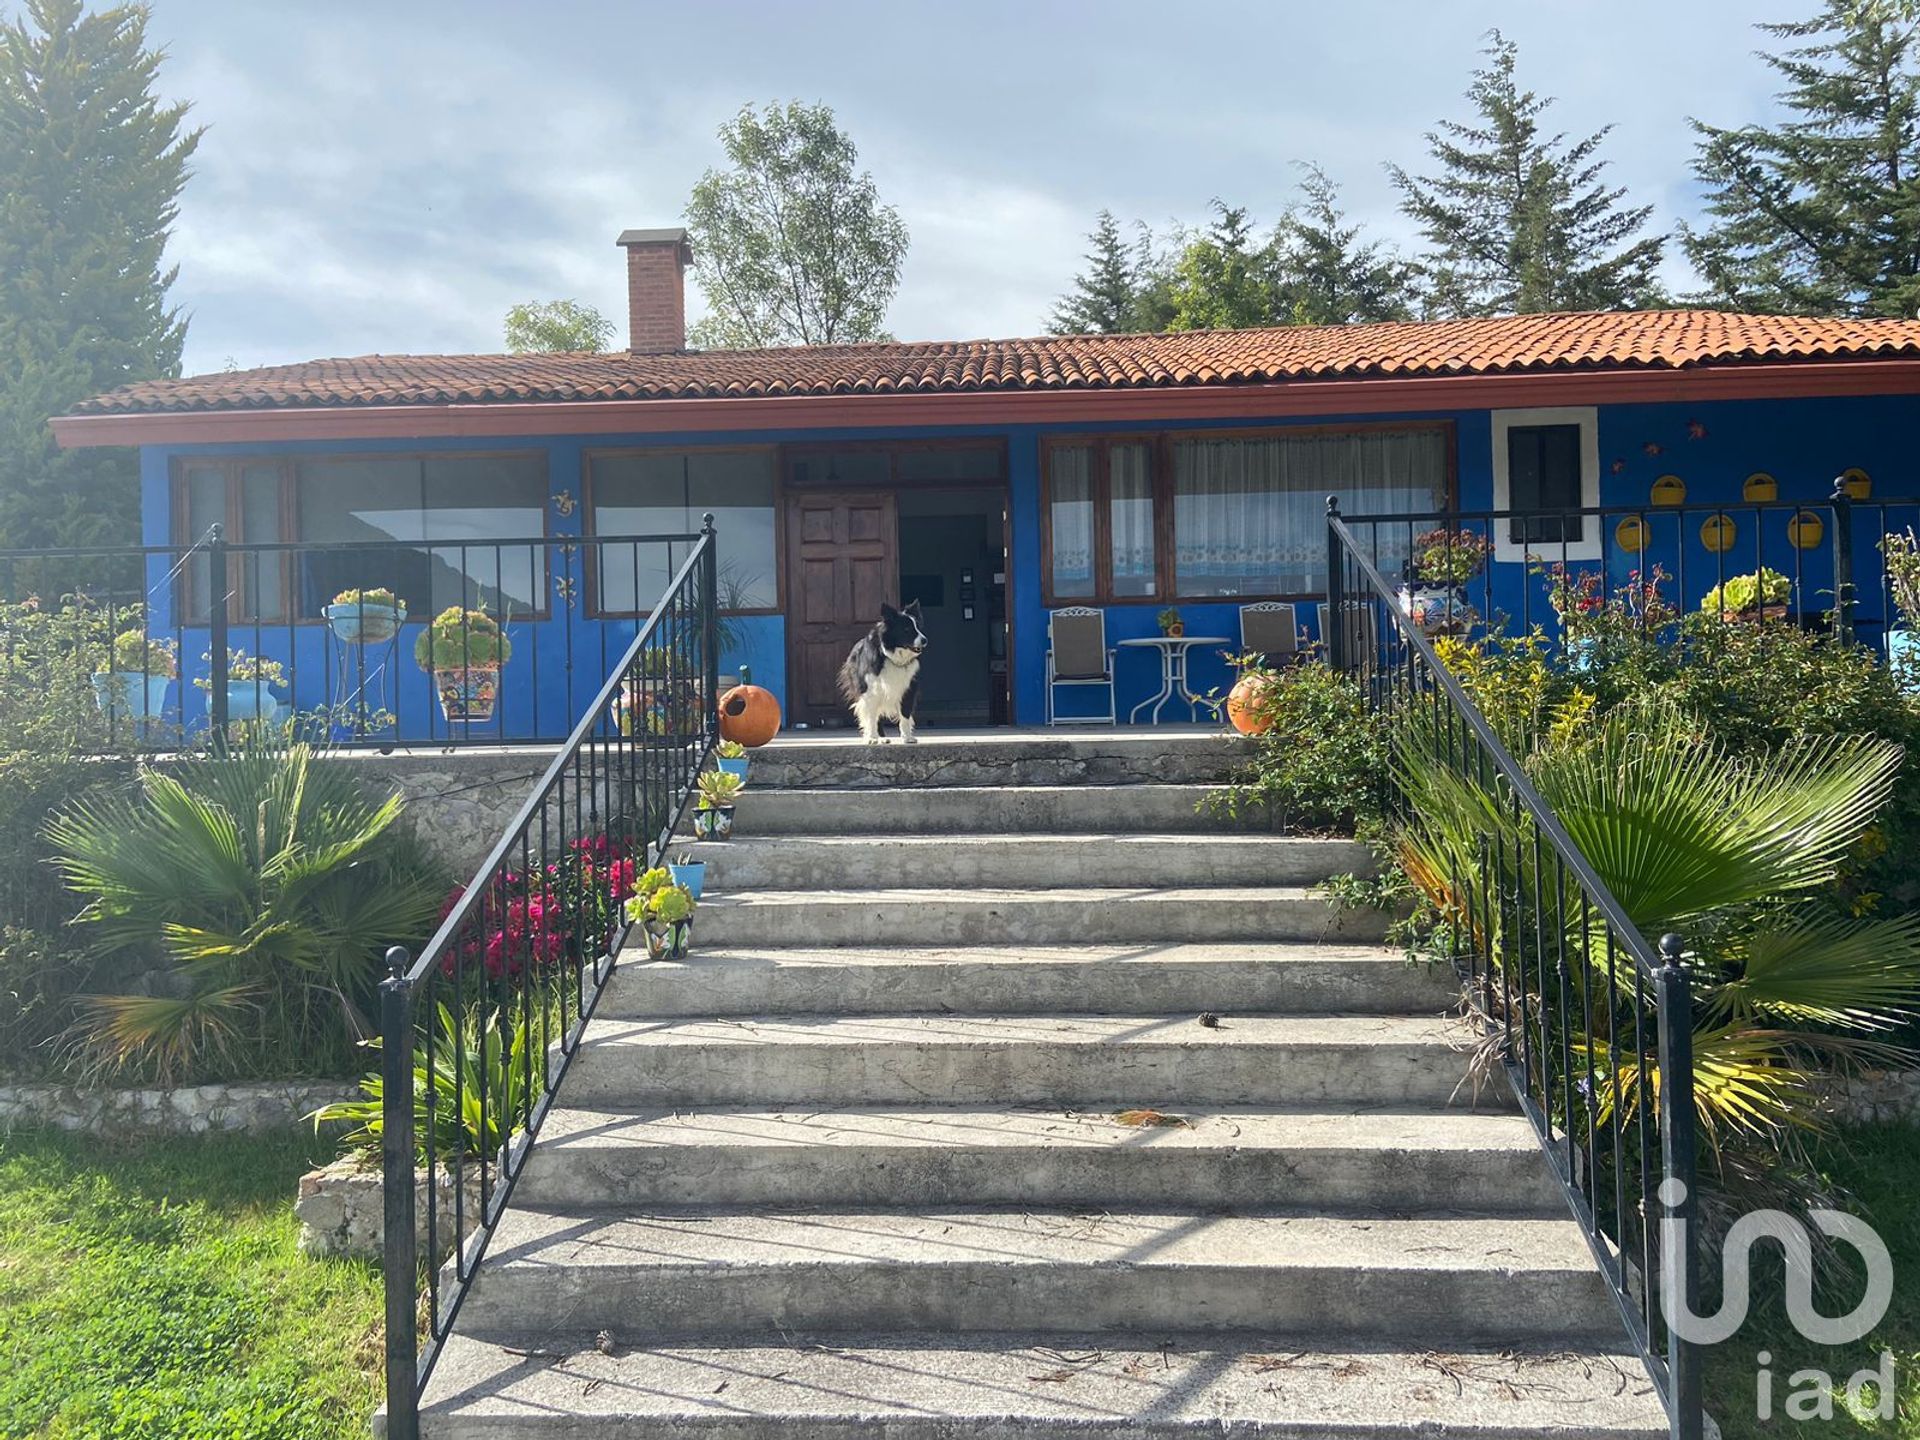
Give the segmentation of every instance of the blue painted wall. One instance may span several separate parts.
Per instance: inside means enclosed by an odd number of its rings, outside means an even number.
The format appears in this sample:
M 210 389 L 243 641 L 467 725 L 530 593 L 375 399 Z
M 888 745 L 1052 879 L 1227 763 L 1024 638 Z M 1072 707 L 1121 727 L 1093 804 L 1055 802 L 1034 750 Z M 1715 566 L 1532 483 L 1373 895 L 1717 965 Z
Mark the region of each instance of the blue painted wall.
M 1642 504 L 1657 476 L 1676 473 L 1687 484 L 1687 504 L 1738 504 L 1745 477 L 1757 470 L 1776 476 L 1782 501 L 1825 499 L 1834 475 L 1853 466 L 1869 472 L 1876 497 L 1920 492 L 1905 456 L 1920 412 L 1920 397 L 1869 398 L 1602 407 L 1599 417 L 1602 504 Z M 1046 614 L 1040 591 L 1040 447 L 1046 434 L 1095 432 L 1102 426 L 1066 425 L 593 437 L 593 447 L 998 437 L 1007 443 L 1012 537 L 1010 612 L 1015 722 L 1039 723 L 1043 717 Z M 564 732 L 635 628 L 635 621 L 596 621 L 578 600 L 570 613 L 513 625 L 514 654 L 505 680 L 502 722 L 506 736 Z M 307 442 L 237 447 L 147 447 L 142 457 L 145 536 L 150 544 L 169 543 L 171 462 L 182 455 L 419 452 L 506 448 L 546 452 L 552 491 L 581 498 L 583 439 L 531 437 L 518 439 Z M 1465 511 L 1492 507 L 1492 419 L 1486 410 L 1419 415 L 1316 418 L 1313 423 L 1443 418 L 1455 424 L 1458 502 Z M 285 628 L 236 627 L 231 643 L 297 665 L 302 705 L 313 702 L 329 664 L 324 626 L 297 626 L 290 649 Z M 1697 539 L 1698 517 L 1689 517 L 1685 533 L 1658 519 L 1649 559 L 1677 574 L 1685 563 L 1683 604 L 1694 607 L 1722 567 Z M 723 655 L 723 670 L 751 666 L 754 679 L 785 699 L 785 634 L 781 617 L 742 617 L 742 644 Z M 1536 584 L 1530 591 L 1523 565 L 1492 565 L 1482 590 L 1494 608 L 1537 619 L 1546 613 Z M 434 727 L 411 722 L 434 713 L 428 680 L 412 664 L 410 625 L 393 676 L 410 722 L 401 740 L 431 740 Z M 1118 702 L 1123 713 L 1159 688 L 1159 661 L 1151 651 L 1121 651 Z M 1109 642 L 1156 634 L 1160 600 L 1108 607 Z M 1182 604 L 1189 633 L 1225 635 L 1240 645 L 1236 604 Z M 1833 578 L 1825 547 L 1798 555 L 1805 605 L 1821 609 Z M 1200 693 L 1229 684 L 1228 669 L 1211 647 L 1193 651 L 1191 685 Z M 1796 574 L 1782 514 L 1762 551 L 1767 564 Z M 1638 562 L 1607 536 L 1603 564 L 1615 584 Z M 183 636 L 185 679 L 203 672 L 204 631 Z M 1726 574 L 1753 569 L 1753 536 L 1744 533 L 1725 560 Z M 583 505 L 566 517 L 549 505 L 549 533 L 557 537 L 582 533 Z M 1856 549 L 1869 555 L 1879 535 L 1876 515 L 1864 509 L 1856 523 Z M 157 615 L 172 602 L 164 561 L 155 561 L 151 578 Z M 1093 700 L 1083 692 L 1061 698 L 1064 715 Z M 577 597 L 587 593 L 578 555 L 571 560 Z M 200 692 L 182 686 L 190 713 L 200 713 Z M 1317 629 L 1317 606 L 1302 604 L 1299 619 Z M 1870 619 L 1879 611 L 1877 597 L 1862 596 L 1862 613 Z M 1258 418 L 1216 423 L 1242 429 Z M 1138 434 L 1142 424 L 1110 427 Z

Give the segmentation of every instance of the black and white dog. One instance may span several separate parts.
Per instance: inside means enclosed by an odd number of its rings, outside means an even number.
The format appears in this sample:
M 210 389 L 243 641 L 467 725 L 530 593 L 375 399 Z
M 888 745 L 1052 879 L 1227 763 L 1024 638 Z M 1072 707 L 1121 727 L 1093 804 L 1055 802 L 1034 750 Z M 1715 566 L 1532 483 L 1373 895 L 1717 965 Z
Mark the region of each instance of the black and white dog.
M 868 744 L 881 743 L 880 724 L 885 719 L 897 720 L 902 743 L 915 744 L 914 710 L 917 702 L 921 656 L 928 643 L 920 624 L 920 611 L 917 599 L 900 610 L 883 603 L 881 619 L 854 645 L 839 673 L 839 685 Z

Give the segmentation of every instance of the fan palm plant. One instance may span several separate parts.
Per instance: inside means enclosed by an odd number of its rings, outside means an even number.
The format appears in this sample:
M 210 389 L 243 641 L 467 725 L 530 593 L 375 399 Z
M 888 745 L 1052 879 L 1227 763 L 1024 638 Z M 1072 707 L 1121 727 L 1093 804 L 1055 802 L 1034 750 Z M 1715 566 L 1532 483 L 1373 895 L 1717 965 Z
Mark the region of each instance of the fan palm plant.
M 1902 756 L 1899 746 L 1864 737 L 1807 737 L 1765 756 L 1734 756 L 1698 733 L 1671 704 L 1652 702 L 1619 707 L 1573 736 L 1539 744 L 1522 761 L 1530 780 L 1640 934 L 1680 933 L 1695 1002 L 1696 1091 L 1701 1128 L 1714 1154 L 1752 1141 L 1778 1142 L 1792 1127 L 1810 1125 L 1820 1076 L 1862 1062 L 1886 1063 L 1905 1054 L 1886 1037 L 1920 1006 L 1920 916 L 1879 919 L 1835 915 L 1819 894 L 1888 797 Z M 1446 926 L 1503 965 L 1516 994 L 1544 972 L 1542 951 L 1569 957 L 1577 1000 L 1569 1015 L 1592 1016 L 1591 1033 L 1568 1038 L 1583 1067 L 1591 1063 L 1600 1118 L 1638 1107 L 1642 1083 L 1658 1075 L 1654 1056 L 1634 1048 L 1632 1023 L 1609 998 L 1634 994 L 1629 960 L 1590 905 L 1560 907 L 1566 932 L 1558 936 L 1509 918 L 1508 905 L 1485 900 L 1487 854 L 1497 855 L 1508 872 L 1508 894 L 1552 895 L 1562 879 L 1529 818 L 1487 768 L 1464 763 L 1442 729 L 1412 723 L 1401 734 L 1397 762 L 1409 803 L 1396 837 L 1403 865 Z
M 178 993 L 166 996 L 100 995 L 87 1002 L 79 1036 L 99 1064 L 169 1079 L 213 1063 L 240 1072 L 340 1066 L 370 1029 L 367 1017 L 386 946 L 416 939 L 433 928 L 443 888 L 404 832 L 395 828 L 401 800 L 373 801 L 348 769 L 316 759 L 309 746 L 260 739 L 248 747 L 141 772 L 138 790 L 94 794 L 52 817 L 45 832 L 67 884 L 89 902 L 79 919 L 103 954 L 159 941 L 178 972 Z

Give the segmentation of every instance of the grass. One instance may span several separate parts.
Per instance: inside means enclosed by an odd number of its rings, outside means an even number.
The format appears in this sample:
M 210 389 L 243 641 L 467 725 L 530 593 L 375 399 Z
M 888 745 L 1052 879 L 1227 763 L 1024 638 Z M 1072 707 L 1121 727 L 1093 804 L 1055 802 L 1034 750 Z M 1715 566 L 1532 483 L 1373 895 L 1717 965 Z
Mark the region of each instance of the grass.
M 378 1270 L 369 1263 L 311 1260 L 299 1255 L 291 1206 L 298 1176 L 330 1148 L 310 1136 L 165 1140 L 134 1145 L 24 1130 L 0 1136 L 0 1380 L 0 1436 L 77 1440 L 361 1440 L 376 1402 L 382 1352 Z
M 1754 1306 L 1744 1327 L 1710 1355 L 1706 1373 L 1707 1408 L 1722 1425 L 1724 1440 L 1770 1440 L 1785 1435 L 1804 1435 L 1822 1440 L 1920 1440 L 1920 1208 L 1920 1132 L 1908 1125 L 1851 1128 L 1817 1144 L 1816 1161 L 1823 1174 L 1849 1198 L 1838 1208 L 1871 1221 L 1890 1250 L 1896 1271 L 1891 1305 L 1882 1323 L 1866 1338 L 1836 1350 L 1810 1344 L 1795 1333 L 1785 1315 L 1777 1246 L 1756 1248 L 1753 1270 Z M 1866 1409 L 1854 1414 L 1845 1398 L 1846 1383 L 1855 1372 L 1876 1367 L 1883 1350 L 1892 1352 L 1897 1394 L 1894 1419 L 1885 1421 L 1870 1413 L 1879 1398 L 1875 1389 L 1866 1391 Z M 1831 1420 L 1794 1418 L 1787 1405 L 1792 1375 L 1803 1368 L 1827 1371 L 1837 1384 Z M 1855 1279 L 1822 1296 L 1816 1286 L 1816 1310 L 1835 1318 L 1852 1310 L 1863 1292 Z M 1758 1353 L 1771 1354 L 1772 1420 L 1758 1419 Z M 1717 1254 L 1703 1263 L 1718 1272 Z

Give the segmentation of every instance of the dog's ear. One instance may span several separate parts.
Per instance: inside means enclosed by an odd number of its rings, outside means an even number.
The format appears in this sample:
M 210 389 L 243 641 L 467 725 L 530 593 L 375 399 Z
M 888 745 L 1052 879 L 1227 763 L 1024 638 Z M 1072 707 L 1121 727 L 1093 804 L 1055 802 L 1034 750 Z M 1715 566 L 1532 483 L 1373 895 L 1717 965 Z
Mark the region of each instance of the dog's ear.
M 881 607 L 881 615 L 883 620 L 889 620 L 898 616 L 901 612 L 897 610 L 891 605 L 883 601 Z
M 921 607 L 920 600 L 916 598 L 916 600 L 908 603 L 904 608 L 904 613 L 917 617 L 921 615 Z

